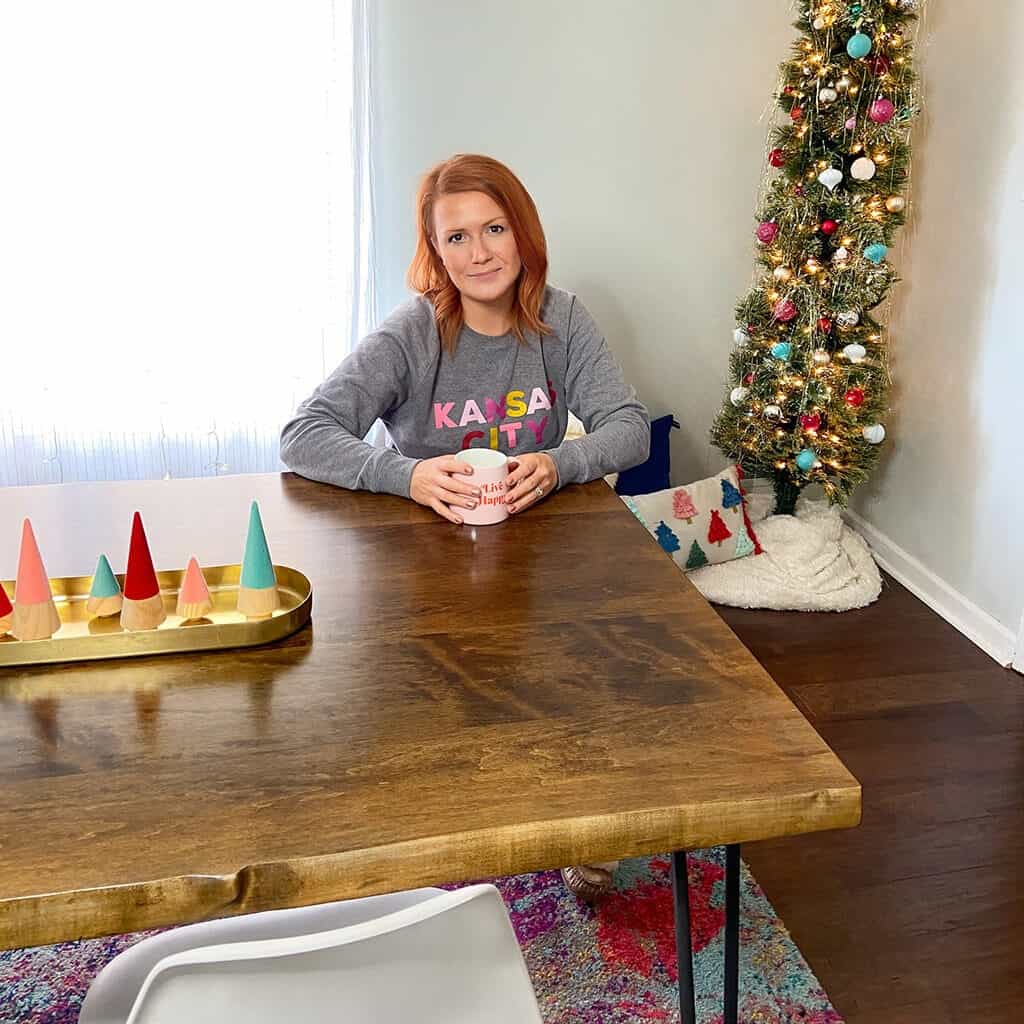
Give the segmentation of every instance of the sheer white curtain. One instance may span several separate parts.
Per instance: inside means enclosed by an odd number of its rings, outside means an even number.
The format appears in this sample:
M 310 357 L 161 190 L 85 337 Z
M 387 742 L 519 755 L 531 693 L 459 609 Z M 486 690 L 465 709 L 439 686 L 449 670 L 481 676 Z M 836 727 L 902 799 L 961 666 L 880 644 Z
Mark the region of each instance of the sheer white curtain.
M 4 153 L 0 175 L 0 485 L 209 475 L 278 469 L 278 431 L 295 407 L 368 329 L 376 313 L 371 278 L 368 51 L 364 0 L 186 0 L 157 4 L 126 0 L 5 4 L 0 15 L 0 128 Z

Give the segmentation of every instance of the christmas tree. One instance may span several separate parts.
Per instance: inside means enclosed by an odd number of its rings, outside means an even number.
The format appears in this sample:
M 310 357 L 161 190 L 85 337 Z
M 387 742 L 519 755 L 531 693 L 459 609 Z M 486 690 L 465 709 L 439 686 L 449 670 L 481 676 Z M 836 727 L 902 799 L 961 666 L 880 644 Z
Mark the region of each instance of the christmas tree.
M 679 550 L 680 546 L 678 539 L 671 529 L 662 520 L 656 530 L 656 537 L 663 550 L 670 554 Z
M 688 524 L 692 524 L 692 519 L 696 517 L 698 513 L 690 495 L 685 488 L 678 488 L 673 495 L 673 506 L 674 516 L 679 519 L 686 519 Z
M 896 278 L 887 256 L 897 229 L 904 223 L 910 158 L 909 133 L 917 110 L 912 50 L 906 34 L 920 0 L 799 0 L 798 39 L 791 58 L 782 64 L 777 99 L 786 123 L 773 129 L 768 175 L 756 230 L 759 270 L 756 285 L 738 304 L 730 392 L 711 430 L 712 441 L 730 458 L 775 482 L 777 513 L 791 514 L 801 488 L 819 483 L 830 500 L 843 504 L 874 467 L 885 432 L 881 421 L 887 409 L 886 335 L 877 310 Z
M 721 542 L 732 536 L 732 532 L 728 528 L 721 518 L 717 510 L 712 510 L 707 539 L 709 543 L 714 543 L 721 547 Z

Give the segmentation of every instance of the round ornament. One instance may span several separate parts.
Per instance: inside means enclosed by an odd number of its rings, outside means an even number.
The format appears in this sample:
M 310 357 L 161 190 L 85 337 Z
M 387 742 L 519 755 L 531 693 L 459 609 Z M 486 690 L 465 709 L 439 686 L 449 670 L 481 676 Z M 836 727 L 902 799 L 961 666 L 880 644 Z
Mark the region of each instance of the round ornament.
M 860 388 L 854 387 L 847 390 L 844 396 L 845 403 L 852 408 L 858 408 L 863 405 L 865 398 L 865 392 Z
M 819 330 L 823 333 L 828 334 L 832 329 L 833 324 L 830 318 L 823 316 L 818 319 L 817 325 Z
M 833 220 L 826 220 L 821 223 L 820 228 L 821 232 L 827 236 L 833 235 L 838 229 L 838 223 Z
M 794 195 L 801 197 L 804 195 L 804 189 L 802 185 L 797 185 L 794 189 Z
M 857 364 L 863 361 L 867 353 L 865 347 L 859 344 L 854 343 L 843 347 L 843 355 L 852 363 Z
M 862 5 L 859 3 L 853 3 L 850 8 L 850 12 L 852 16 L 856 17 L 860 15 L 862 11 Z
M 883 55 L 880 54 L 875 56 L 872 60 L 868 62 L 872 72 L 876 75 L 881 76 L 887 73 L 891 67 L 891 61 Z
M 795 122 L 802 120 L 804 113 L 803 109 L 798 106 L 794 106 L 790 112 L 790 118 Z
M 777 422 L 781 420 L 782 416 L 782 411 L 779 405 L 771 404 L 764 407 L 763 413 L 766 419 L 772 422 Z
M 750 372 L 745 375 L 742 380 L 742 384 L 749 386 L 754 382 L 755 377 L 754 373 Z
M 851 116 L 845 122 L 844 126 L 847 131 L 855 131 L 857 124 L 857 120 L 855 116 Z
M 906 13 L 910 13 L 916 11 L 918 6 L 918 0 L 898 0 L 897 6 L 900 11 Z
M 847 51 L 850 57 L 857 59 L 864 58 L 871 52 L 872 46 L 872 39 L 864 33 L 858 32 L 848 40 L 847 47 Z
M 849 310 L 841 312 L 837 317 L 837 320 L 840 326 L 848 328 L 855 326 L 859 323 L 860 319 L 859 313 L 854 310 Z
M 778 301 L 773 308 L 773 317 L 777 320 L 783 322 L 788 322 L 794 319 L 797 314 L 797 310 L 793 302 L 787 299 L 783 299 Z
M 757 229 L 756 234 L 758 241 L 764 244 L 769 244 L 773 242 L 777 236 L 779 231 L 779 226 L 775 221 L 761 222 Z
M 818 174 L 818 181 L 831 192 L 843 181 L 843 175 L 841 171 L 835 168 L 829 168 Z
M 733 333 L 733 338 L 735 345 L 742 346 L 749 342 L 750 338 L 749 334 L 742 328 L 736 328 Z
M 897 213 L 901 212 L 905 209 L 906 203 L 904 197 L 897 195 L 888 197 L 885 203 L 886 209 L 891 213 Z
M 874 161 L 867 157 L 860 157 L 851 165 L 850 172 L 853 178 L 857 180 L 864 181 L 870 180 L 875 176 L 876 168 Z
M 827 350 L 819 348 L 812 353 L 812 361 L 817 366 L 826 366 L 830 364 L 831 360 L 831 355 Z
M 849 251 L 844 247 L 842 246 L 837 249 L 833 255 L 833 262 L 842 263 L 849 259 Z
M 880 98 L 873 101 L 869 107 L 868 116 L 874 122 L 880 124 L 888 123 L 893 117 L 895 113 L 895 108 L 892 102 L 886 98 Z
M 817 455 L 815 451 L 811 449 L 803 449 L 796 457 L 796 464 L 798 468 L 806 472 L 812 469 L 817 462 Z
M 887 254 L 887 248 L 884 244 L 878 243 L 873 243 L 865 248 L 863 254 L 865 258 L 877 266 L 881 264 L 885 259 Z
M 827 23 L 823 17 L 819 16 L 814 19 L 812 24 L 814 29 L 817 31 L 821 31 L 825 28 Z
M 881 424 L 876 423 L 865 426 L 862 431 L 862 435 L 867 442 L 874 445 L 881 443 L 885 438 L 886 434 L 885 427 Z
M 819 90 L 818 95 L 819 102 L 824 105 L 830 105 L 838 99 L 838 93 L 834 88 L 826 87 Z
M 772 166 L 778 168 L 784 166 L 785 162 L 785 156 L 784 151 L 780 148 L 774 148 L 769 154 L 769 161 Z
M 836 88 L 839 92 L 844 93 L 848 91 L 852 85 L 852 81 L 847 75 L 843 75 L 836 81 Z
M 749 394 L 749 389 L 741 386 L 736 386 L 730 393 L 730 400 L 733 405 L 738 407 L 744 402 Z
M 784 266 L 779 266 L 774 269 L 773 276 L 776 280 L 784 283 L 792 279 L 793 273 L 789 267 Z
M 771 354 L 774 358 L 785 361 L 790 358 L 792 351 L 792 345 L 787 342 L 778 342 L 771 347 Z
M 821 418 L 820 413 L 801 414 L 800 421 L 801 428 L 807 431 L 817 431 L 821 425 Z

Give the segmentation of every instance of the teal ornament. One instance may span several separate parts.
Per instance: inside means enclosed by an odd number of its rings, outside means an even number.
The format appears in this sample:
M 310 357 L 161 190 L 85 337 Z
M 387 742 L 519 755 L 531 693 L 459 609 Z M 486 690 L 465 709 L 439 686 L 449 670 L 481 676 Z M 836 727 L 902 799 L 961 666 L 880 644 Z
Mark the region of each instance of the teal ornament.
M 251 589 L 265 589 L 276 586 L 276 579 L 257 502 L 253 501 L 251 505 L 249 524 L 241 576 L 241 585 Z
M 884 244 L 878 243 L 873 243 L 865 248 L 863 254 L 865 258 L 877 266 L 886 258 L 887 252 L 887 248 Z
M 860 15 L 862 11 L 862 7 L 860 3 L 851 5 L 850 10 L 850 14 L 855 17 Z
M 103 599 L 118 596 L 121 592 L 119 585 L 113 573 L 106 555 L 101 554 L 95 571 L 89 597 Z
M 850 57 L 857 59 L 865 57 L 872 51 L 872 41 L 870 37 L 864 33 L 858 32 L 848 40 L 847 47 L 847 51 Z
M 772 346 L 771 351 L 772 356 L 780 360 L 787 360 L 791 357 L 792 351 L 792 345 L 787 342 L 778 342 Z
M 811 449 L 803 449 L 796 457 L 796 463 L 798 468 L 806 472 L 813 468 L 817 460 L 816 452 Z

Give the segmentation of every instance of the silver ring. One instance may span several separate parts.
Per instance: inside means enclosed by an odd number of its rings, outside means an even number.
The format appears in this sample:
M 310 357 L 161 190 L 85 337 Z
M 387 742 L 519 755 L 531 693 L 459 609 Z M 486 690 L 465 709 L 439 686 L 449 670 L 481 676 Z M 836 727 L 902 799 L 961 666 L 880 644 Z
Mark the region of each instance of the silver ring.
M 535 492 L 539 499 L 544 496 L 544 492 L 543 488 L 539 486 L 535 488 Z

